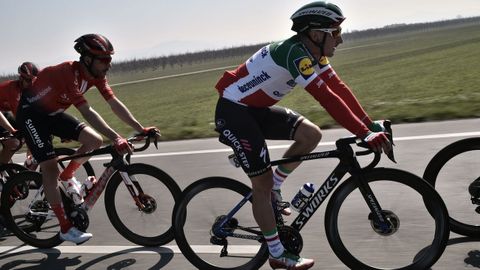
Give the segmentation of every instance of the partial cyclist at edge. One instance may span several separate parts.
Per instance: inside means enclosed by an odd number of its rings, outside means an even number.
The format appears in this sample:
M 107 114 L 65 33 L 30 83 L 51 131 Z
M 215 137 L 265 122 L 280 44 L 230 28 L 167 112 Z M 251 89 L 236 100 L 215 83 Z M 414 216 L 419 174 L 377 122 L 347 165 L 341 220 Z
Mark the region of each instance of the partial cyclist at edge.
M 221 141 L 231 146 L 244 171 L 251 180 L 253 193 L 252 209 L 254 217 L 267 241 L 269 252 L 269 263 L 272 268 L 309 269 L 314 265 L 314 261 L 290 253 L 283 246 L 278 235 L 271 200 L 282 201 L 280 189 L 282 184 L 291 172 L 299 166 L 300 162 L 285 164 L 272 169 L 265 139 L 294 141 L 285 153 L 284 157 L 306 154 L 315 149 L 322 136 L 320 128 L 298 113 L 287 108 L 273 106 L 290 92 L 298 84 L 314 97 L 337 122 L 352 133 L 367 142 L 374 151 L 389 153 L 392 146 L 384 132 L 383 121 L 373 121 L 363 109 L 350 89 L 339 77 L 329 63 L 328 58 L 333 56 L 337 47 L 343 42 L 340 25 L 345 19 L 342 10 L 334 4 L 318 1 L 303 6 L 290 17 L 293 22 L 292 30 L 297 33 L 288 39 L 270 44 L 260 49 L 243 64 L 231 71 L 226 71 L 216 85 L 219 96 L 215 114 L 216 130 Z M 291 214 L 290 208 L 281 209 L 283 215 Z
M 2 149 L 0 153 L 0 164 L 5 164 L 10 162 L 13 155 L 20 146 L 21 142 L 18 138 L 17 125 L 15 121 L 15 118 L 20 98 L 23 90 L 30 88 L 39 71 L 38 67 L 33 62 L 23 62 L 18 68 L 18 79 L 5 81 L 0 83 L 0 136 L 14 135 L 14 137 L 2 141 Z
M 107 81 L 106 75 L 111 67 L 111 62 L 114 49 L 110 41 L 104 36 L 97 34 L 86 34 L 75 40 L 74 48 L 80 55 L 79 61 L 70 61 L 44 68 L 38 75 L 32 86 L 22 94 L 16 119 L 20 129 L 25 136 L 26 143 L 31 151 L 34 158 L 39 164 L 42 171 L 42 178 L 46 197 L 60 224 L 60 231 L 59 235 L 62 240 L 80 244 L 90 239 L 93 234 L 79 231 L 66 216 L 58 186 L 57 179 L 61 182 L 67 193 L 77 204 L 82 203 L 81 185 L 74 177 L 75 172 L 83 163 L 87 161 L 88 157 L 72 160 L 63 171 L 59 172 L 55 151 L 53 150 L 52 135 L 66 139 L 78 141 L 81 145 L 75 154 L 81 154 L 99 148 L 102 144 L 102 134 L 113 142 L 117 152 L 124 154 L 132 150 L 126 139 L 113 130 L 105 121 L 89 104 L 83 95 L 93 86 L 97 88 L 116 116 L 136 131 L 145 134 L 152 130 L 158 130 L 154 127 L 144 127 L 137 121 L 127 108 L 114 94 Z M 71 105 L 75 106 L 92 128 L 65 112 Z

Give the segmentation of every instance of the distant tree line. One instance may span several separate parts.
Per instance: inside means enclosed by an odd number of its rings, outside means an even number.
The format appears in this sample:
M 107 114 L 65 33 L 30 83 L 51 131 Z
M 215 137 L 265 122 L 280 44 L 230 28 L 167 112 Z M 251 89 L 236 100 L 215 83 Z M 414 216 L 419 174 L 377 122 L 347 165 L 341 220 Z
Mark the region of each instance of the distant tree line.
M 167 67 L 173 68 L 171 67 L 178 66 L 182 67 L 185 65 L 191 65 L 195 63 L 200 63 L 217 59 L 239 57 L 250 54 L 256 51 L 267 43 L 260 44 L 214 50 L 208 50 L 197 52 L 174 55 L 164 56 L 153 58 L 135 59 L 113 63 L 112 68 L 112 72 L 122 72 L 139 71 L 147 69 L 153 70 L 164 69 Z
M 453 26 L 470 24 L 475 25 L 480 24 L 480 17 L 470 17 L 468 18 L 461 18 L 450 20 L 423 23 L 405 24 L 398 24 L 388 25 L 384 27 L 380 28 L 370 29 L 359 31 L 353 31 L 343 34 L 344 39 L 349 40 L 375 37 L 405 32 L 416 31 L 422 31 Z
M 168 67 L 182 67 L 185 65 L 190 65 L 220 59 L 238 57 L 252 54 L 267 43 L 214 50 L 210 50 L 151 58 L 132 59 L 124 61 L 116 62 L 112 63 L 112 72 L 140 72 L 150 70 L 163 70 Z M 424 23 L 406 24 L 398 24 L 390 25 L 380 28 L 370 29 L 359 31 L 352 31 L 343 34 L 344 39 L 349 40 L 376 37 L 391 34 L 413 31 L 423 31 L 438 28 L 469 24 L 474 25 L 480 24 L 480 15 L 479 17 L 461 18 L 456 19 Z M 16 75 L 10 75 L 0 75 L 0 81 L 16 78 Z

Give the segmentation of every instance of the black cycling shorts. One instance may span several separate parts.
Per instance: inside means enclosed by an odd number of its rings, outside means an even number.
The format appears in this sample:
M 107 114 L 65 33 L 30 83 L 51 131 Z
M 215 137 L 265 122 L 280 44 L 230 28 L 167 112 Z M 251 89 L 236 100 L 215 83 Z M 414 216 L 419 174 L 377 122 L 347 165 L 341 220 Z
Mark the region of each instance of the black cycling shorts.
M 216 131 L 219 132 L 219 140 L 223 143 L 232 147 L 237 158 L 246 174 L 250 177 L 258 176 L 268 171 L 271 168 L 268 150 L 265 139 L 278 140 L 293 140 L 296 130 L 305 117 L 296 112 L 286 108 L 275 106 L 264 108 L 257 108 L 244 106 L 233 102 L 223 98 L 220 98 L 217 104 L 215 116 Z
M 34 158 L 39 162 L 40 162 L 52 159 L 56 157 L 52 141 L 52 135 L 65 139 L 78 140 L 80 133 L 86 126 L 83 122 L 81 122 L 76 118 L 63 112 L 57 113 L 53 115 L 49 115 L 29 106 L 29 107 L 19 108 L 16 120 L 19 128 L 25 138 L 26 144 L 31 151 Z

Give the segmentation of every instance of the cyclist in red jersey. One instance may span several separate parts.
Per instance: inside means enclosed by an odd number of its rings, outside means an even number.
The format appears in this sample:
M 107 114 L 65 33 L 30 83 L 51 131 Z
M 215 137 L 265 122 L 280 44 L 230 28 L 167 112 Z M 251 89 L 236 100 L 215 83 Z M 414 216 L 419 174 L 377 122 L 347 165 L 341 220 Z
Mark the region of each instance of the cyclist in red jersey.
M 314 264 L 313 259 L 306 259 L 289 252 L 282 245 L 277 230 L 271 200 L 282 201 L 280 186 L 286 178 L 301 162 L 292 163 L 277 167 L 272 173 L 268 151 L 265 139 L 290 140 L 294 141 L 283 157 L 306 154 L 315 149 L 321 138 L 320 128 L 293 110 L 272 105 L 278 102 L 298 84 L 313 96 L 337 122 L 354 134 L 366 141 L 375 151 L 391 151 L 391 145 L 386 136 L 381 122 L 371 120 L 348 87 L 338 76 L 330 65 L 327 57 L 332 57 L 337 46 L 343 42 L 340 25 L 345 19 L 340 8 L 334 4 L 318 1 L 303 6 L 292 15 L 292 30 L 298 33 L 286 40 L 272 43 L 262 48 L 235 70 L 225 72 L 215 87 L 220 95 L 217 105 L 215 116 L 216 129 L 220 134 L 219 140 L 231 146 L 240 164 L 252 182 L 253 199 L 252 208 L 255 219 L 262 231 L 270 252 L 269 263 L 272 268 L 303 269 L 310 269 Z M 290 209 L 283 209 L 281 214 L 290 215 Z
M 121 120 L 138 132 L 146 133 L 155 127 L 146 128 L 138 122 L 123 103 L 116 98 L 106 79 L 106 75 L 111 66 L 111 61 L 114 50 L 112 45 L 106 37 L 98 34 L 86 34 L 75 40 L 74 48 L 80 55 L 79 61 L 65 62 L 55 66 L 46 67 L 38 75 L 31 88 L 23 92 L 17 114 L 17 122 L 34 157 L 38 161 L 41 168 L 46 197 L 60 222 L 60 235 L 61 239 L 79 244 L 83 243 L 93 236 L 89 233 L 82 232 L 75 228 L 65 214 L 58 188 L 57 179 L 60 179 L 67 193 L 71 196 L 75 203 L 82 203 L 81 186 L 74 176 L 75 171 L 89 158 L 81 158 L 72 160 L 60 175 L 51 138 L 52 134 L 62 138 L 79 141 L 81 146 L 76 153 L 84 153 L 99 148 L 102 143 L 102 136 L 80 121 L 64 112 L 68 108 L 72 105 L 76 107 L 83 117 L 93 128 L 113 142 L 117 151 L 123 154 L 131 151 L 131 147 L 126 140 L 110 127 L 96 111 L 92 108 L 84 97 L 85 92 L 93 86 L 97 88 L 112 110 Z
M 0 111 L 2 112 L 0 115 L 0 136 L 8 135 L 17 133 L 15 119 L 15 117 L 21 94 L 24 89 L 31 87 L 33 81 L 38 73 L 39 69 L 34 63 L 28 62 L 23 62 L 18 68 L 18 72 L 19 76 L 17 80 L 11 80 L 0 83 Z M 2 164 L 10 162 L 11 158 L 22 142 L 15 138 L 11 138 L 2 142 L 3 146 L 0 155 L 0 164 Z

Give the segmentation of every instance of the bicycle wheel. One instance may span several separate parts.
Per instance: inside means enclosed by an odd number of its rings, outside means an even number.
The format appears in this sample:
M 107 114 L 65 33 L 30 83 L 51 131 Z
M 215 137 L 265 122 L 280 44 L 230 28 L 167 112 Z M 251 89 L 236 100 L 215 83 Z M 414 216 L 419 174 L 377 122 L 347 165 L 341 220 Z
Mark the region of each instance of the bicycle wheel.
M 63 242 L 59 237 L 59 225 L 58 220 L 53 212 L 50 208 L 43 191 L 43 187 L 38 185 L 42 180 L 42 176 L 38 172 L 28 171 L 22 171 L 12 177 L 6 184 L 1 196 L 1 200 L 2 210 L 7 226 L 19 239 L 28 244 L 40 248 L 50 248 L 58 245 Z
M 252 191 L 249 187 L 237 181 L 223 177 L 208 177 L 195 182 L 185 189 L 180 202 L 175 208 L 174 218 L 175 236 L 176 242 L 183 254 L 196 268 L 204 270 L 211 270 L 228 269 L 232 270 L 249 269 L 259 269 L 265 262 L 268 255 L 267 245 L 262 241 L 254 240 L 258 235 L 248 231 L 255 230 L 260 232 L 257 224 L 254 220 L 250 204 L 242 206 L 227 224 L 229 230 L 246 238 L 229 237 L 221 238 L 213 236 L 212 227 L 216 221 L 220 220 L 226 215 L 246 196 Z M 221 251 L 228 242 L 227 253 Z
M 83 182 L 89 176 L 95 176 L 95 173 L 93 168 L 91 164 L 87 161 L 82 165 L 82 169 L 78 169 L 75 173 L 75 177 L 81 182 Z M 76 150 L 69 148 L 55 148 L 54 150 L 58 158 L 60 158 L 68 156 L 75 154 Z M 59 162 L 59 165 L 62 170 L 67 166 L 70 161 L 71 160 L 66 160 L 68 161 Z
M 479 204 L 472 203 L 471 196 L 469 192 L 469 186 L 474 180 L 480 181 L 480 138 L 468 138 L 453 143 L 444 148 L 435 155 L 426 167 L 423 178 L 431 184 L 437 190 L 444 200 L 450 215 L 450 227 L 453 232 L 463 235 L 473 237 L 480 237 L 480 212 L 476 212 Z
M 120 185 L 124 182 L 120 172 L 118 170 L 108 182 L 105 193 L 105 205 L 108 216 L 112 224 L 119 233 L 128 240 L 136 244 L 144 246 L 158 246 L 163 245 L 173 240 L 174 236 L 171 220 L 175 203 L 180 200 L 181 190 L 175 181 L 167 174 L 161 170 L 153 166 L 145 164 L 132 164 L 127 167 L 127 172 L 139 200 L 145 207 L 140 210 L 133 199 L 126 185 Z
M 343 263 L 353 269 L 428 269 L 438 260 L 445 249 L 449 236 L 448 213 L 442 199 L 429 184 L 419 177 L 407 172 L 394 169 L 378 168 L 365 173 L 365 178 L 371 188 L 389 223 L 389 228 L 381 228 L 371 217 L 371 212 L 358 188 L 358 181 L 352 177 L 348 179 L 336 190 L 327 206 L 325 217 L 325 227 L 328 240 L 333 250 Z
M 11 178 L 19 172 L 27 170 L 25 167 L 15 163 L 8 163 L 6 164 L 1 164 L 0 167 L 0 186 L 1 184 L 0 193 L 3 188 L 3 185 Z

